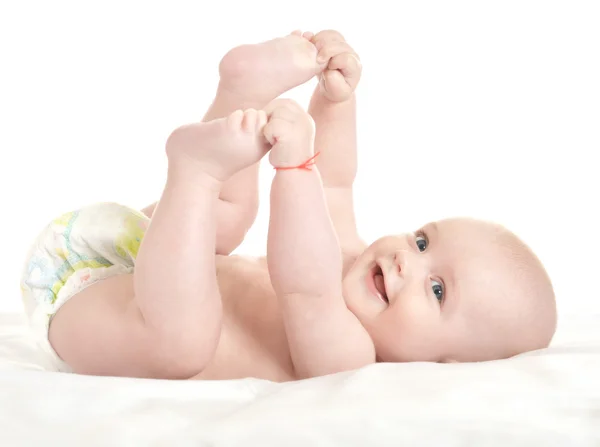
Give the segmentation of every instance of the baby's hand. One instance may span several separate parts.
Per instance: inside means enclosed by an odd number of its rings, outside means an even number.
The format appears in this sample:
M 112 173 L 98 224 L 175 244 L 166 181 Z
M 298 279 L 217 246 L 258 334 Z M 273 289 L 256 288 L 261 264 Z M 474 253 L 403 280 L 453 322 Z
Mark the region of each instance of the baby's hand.
M 331 101 L 336 102 L 341 102 L 350 98 L 360 80 L 362 71 L 362 66 L 359 58 L 355 51 L 347 44 L 343 36 L 336 31 L 326 30 L 318 33 L 311 40 L 317 49 L 318 52 L 317 59 L 318 64 L 327 64 L 319 79 L 319 84 L 322 94 Z
M 285 99 L 275 99 L 265 109 L 268 121 L 264 129 L 264 135 L 266 139 L 272 146 L 269 156 L 269 160 L 272 166 L 279 168 L 299 166 L 312 157 L 314 152 L 314 140 L 315 126 L 311 116 L 307 113 L 294 101 Z

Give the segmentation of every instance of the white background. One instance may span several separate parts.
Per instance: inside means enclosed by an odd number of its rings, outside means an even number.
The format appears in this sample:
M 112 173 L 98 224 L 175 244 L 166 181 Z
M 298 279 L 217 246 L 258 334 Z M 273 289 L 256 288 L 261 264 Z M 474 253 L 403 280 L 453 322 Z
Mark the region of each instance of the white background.
M 363 2 L 297 1 L 204 2 L 107 2 L 37 2 L 12 0 L 0 3 L 0 188 L 1 200 L 0 311 L 21 311 L 18 283 L 25 252 L 40 229 L 51 219 L 74 208 L 97 201 L 114 201 L 140 208 L 159 198 L 165 176 L 164 140 L 175 126 L 200 119 L 212 100 L 221 56 L 233 46 L 261 41 L 299 29 L 316 31 L 330 27 L 341 31 L 361 56 L 365 71 L 359 90 L 359 176 L 356 183 L 356 206 L 361 234 L 369 241 L 387 233 L 413 230 L 430 220 L 462 214 L 501 222 L 521 236 L 541 258 L 553 279 L 562 315 L 600 312 L 598 209 L 597 153 L 600 147 L 600 16 L 596 2 L 514 1 Z M 272 172 L 266 163 L 262 172 L 262 205 L 254 228 L 238 253 L 261 254 L 265 250 L 268 213 L 268 193 Z M 312 83 L 287 94 L 307 106 Z

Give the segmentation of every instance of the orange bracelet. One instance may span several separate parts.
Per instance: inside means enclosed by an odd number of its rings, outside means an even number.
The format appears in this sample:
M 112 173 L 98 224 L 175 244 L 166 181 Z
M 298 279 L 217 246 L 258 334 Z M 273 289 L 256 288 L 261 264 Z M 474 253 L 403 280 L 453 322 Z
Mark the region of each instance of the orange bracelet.
M 311 171 L 311 166 L 315 165 L 315 161 L 316 157 L 320 154 L 320 151 L 315 153 L 315 155 L 300 165 L 291 167 L 274 167 L 275 170 L 282 170 L 301 169 Z

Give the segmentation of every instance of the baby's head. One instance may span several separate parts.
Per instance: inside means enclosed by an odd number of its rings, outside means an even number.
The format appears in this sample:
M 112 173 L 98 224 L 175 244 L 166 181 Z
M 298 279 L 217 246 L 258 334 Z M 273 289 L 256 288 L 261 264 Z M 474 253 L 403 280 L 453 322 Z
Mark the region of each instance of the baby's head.
M 552 285 L 541 263 L 528 247 L 513 234 L 501 226 L 472 219 L 449 219 L 426 225 L 417 232 L 381 238 L 368 247 L 359 257 L 344 278 L 343 287 L 347 305 L 367 330 L 374 341 L 379 361 L 395 362 L 422 361 L 449 362 L 468 362 L 500 359 L 548 346 L 556 329 L 556 306 Z

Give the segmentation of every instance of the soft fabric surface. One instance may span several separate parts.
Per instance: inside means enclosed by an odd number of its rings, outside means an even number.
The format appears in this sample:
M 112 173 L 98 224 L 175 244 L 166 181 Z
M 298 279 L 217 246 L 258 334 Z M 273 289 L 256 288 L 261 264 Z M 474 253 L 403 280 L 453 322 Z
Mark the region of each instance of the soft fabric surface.
M 28 337 L 24 320 L 20 315 L 0 315 L 0 446 L 36 445 L 185 446 L 413 446 L 417 445 L 470 446 L 600 446 L 600 315 L 562 320 L 552 348 L 507 360 L 476 364 L 421 364 L 375 365 L 357 371 L 287 384 L 277 384 L 251 379 L 235 381 L 167 381 L 81 376 L 47 371 L 52 366 L 35 348 Z

